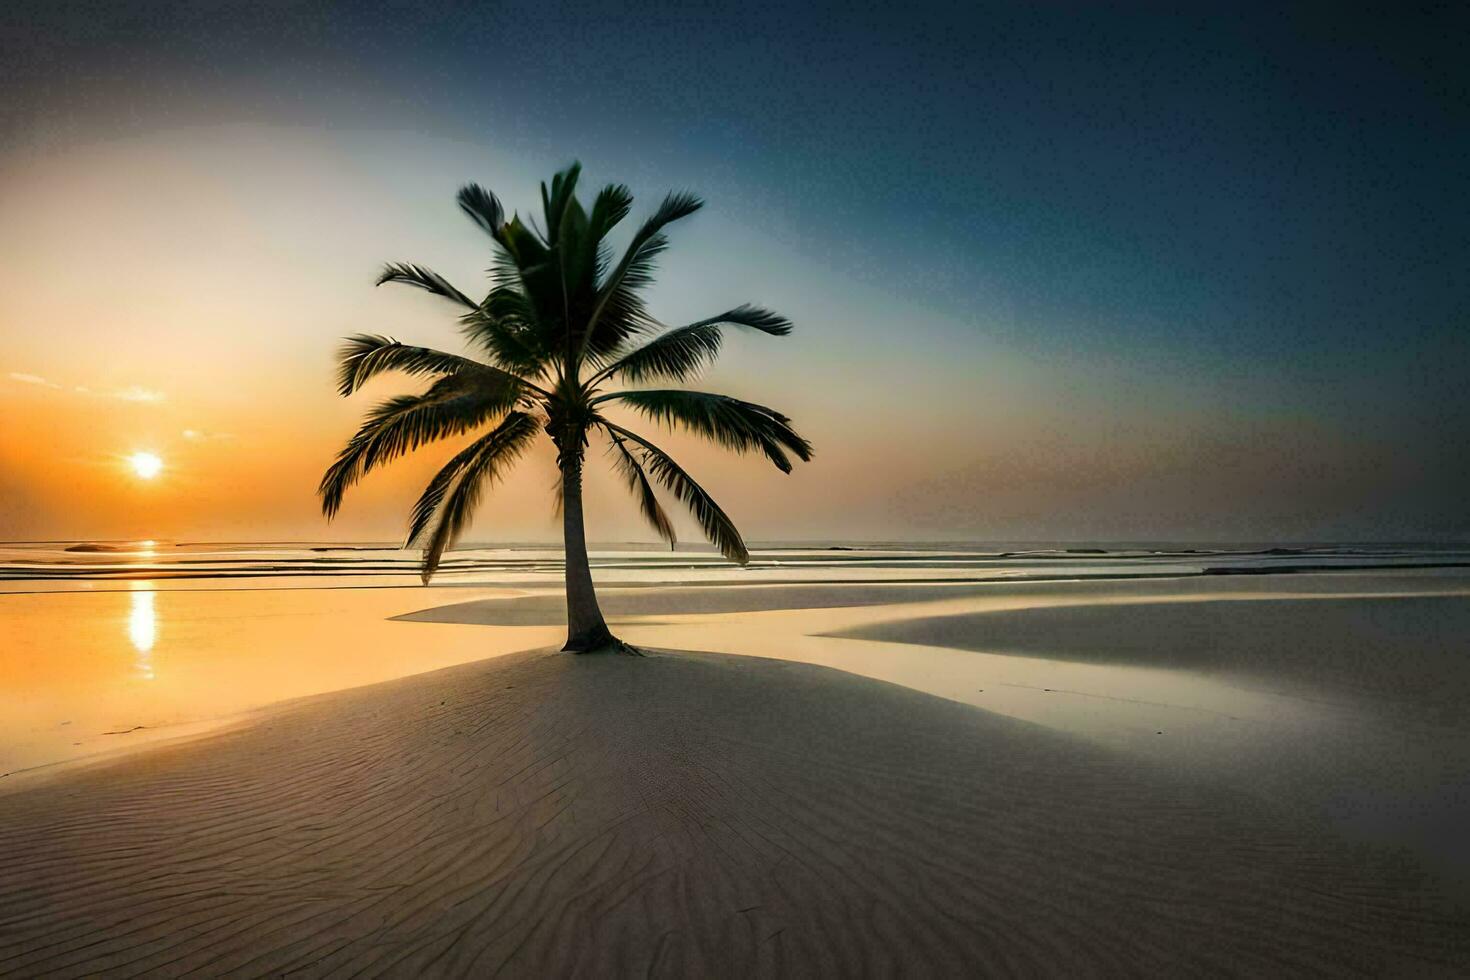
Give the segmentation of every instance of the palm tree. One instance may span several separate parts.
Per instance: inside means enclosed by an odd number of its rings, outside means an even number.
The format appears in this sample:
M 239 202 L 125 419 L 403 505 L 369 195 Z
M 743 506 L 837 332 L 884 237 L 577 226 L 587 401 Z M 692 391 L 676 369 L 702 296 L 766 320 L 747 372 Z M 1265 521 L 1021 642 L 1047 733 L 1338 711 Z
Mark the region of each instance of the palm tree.
M 326 472 L 318 490 L 328 519 L 337 513 L 346 490 L 370 471 L 431 441 L 485 429 L 434 476 L 412 509 L 406 545 L 422 547 L 422 580 L 427 585 L 445 552 L 468 526 L 483 490 L 501 477 L 543 430 L 555 444 L 560 475 L 557 498 L 564 529 L 568 637 L 564 650 L 629 649 L 612 637 L 598 605 L 587 557 L 582 504 L 583 464 L 591 433 L 605 437 L 613 465 L 635 495 L 645 519 L 672 547 L 676 533 L 654 490 L 655 481 L 689 507 L 708 539 L 730 560 L 745 565 L 749 556 L 739 531 L 713 498 L 651 439 L 603 416 L 604 407 L 623 405 L 666 427 L 681 427 L 737 452 L 759 451 L 784 473 L 792 470 L 788 452 L 806 462 L 813 450 L 779 411 L 723 395 L 678 389 L 604 390 L 611 383 L 682 382 L 696 375 L 719 355 L 723 328 L 734 325 L 777 336 L 790 333 L 791 322 L 777 314 L 748 304 L 684 326 L 669 329 L 649 315 L 639 294 L 651 283 L 657 257 L 667 248 L 666 226 L 696 212 L 704 202 L 690 193 L 673 193 L 640 225 L 615 265 L 607 236 L 630 212 L 633 197 L 624 185 L 605 186 L 587 212 L 574 194 L 581 167 L 576 163 L 541 186 L 544 227 L 505 216 L 497 197 L 473 183 L 458 192 L 459 208 L 492 238 L 494 254 L 488 293 L 478 302 L 425 266 L 389 263 L 376 282 L 413 285 L 460 305 L 462 330 L 483 355 L 483 360 L 403 344 L 389 337 L 363 334 L 349 337 L 340 352 L 339 392 L 348 397 L 375 375 L 391 371 L 436 378 L 423 394 L 393 397 L 375 407 Z

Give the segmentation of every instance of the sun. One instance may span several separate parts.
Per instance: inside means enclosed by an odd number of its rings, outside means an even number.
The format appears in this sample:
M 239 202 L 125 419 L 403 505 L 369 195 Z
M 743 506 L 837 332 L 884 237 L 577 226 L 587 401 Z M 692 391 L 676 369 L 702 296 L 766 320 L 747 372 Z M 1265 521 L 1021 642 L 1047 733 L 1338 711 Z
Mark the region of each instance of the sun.
M 158 476 L 163 467 L 163 461 L 158 455 L 148 452 L 135 452 L 126 459 L 134 474 L 141 479 L 150 480 Z

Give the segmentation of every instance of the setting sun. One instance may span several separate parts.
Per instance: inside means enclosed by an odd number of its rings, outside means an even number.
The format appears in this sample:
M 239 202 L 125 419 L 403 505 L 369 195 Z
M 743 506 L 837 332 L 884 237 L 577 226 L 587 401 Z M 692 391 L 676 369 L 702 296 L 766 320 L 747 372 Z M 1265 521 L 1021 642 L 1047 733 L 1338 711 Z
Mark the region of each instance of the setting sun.
M 141 479 L 150 480 L 156 477 L 161 471 L 164 463 L 158 455 L 147 452 L 137 452 L 128 457 L 127 461 L 134 474 Z

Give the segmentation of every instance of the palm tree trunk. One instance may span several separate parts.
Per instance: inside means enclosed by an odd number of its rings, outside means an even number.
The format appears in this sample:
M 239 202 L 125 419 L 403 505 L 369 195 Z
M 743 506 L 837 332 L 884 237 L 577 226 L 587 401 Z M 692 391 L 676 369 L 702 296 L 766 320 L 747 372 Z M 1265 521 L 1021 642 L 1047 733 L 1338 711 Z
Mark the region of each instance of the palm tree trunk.
M 616 642 L 606 624 L 598 603 L 591 575 L 586 546 L 582 501 L 582 461 L 580 452 L 573 452 L 565 462 L 562 475 L 566 597 L 567 601 L 568 637 L 563 652 L 585 653 L 614 646 Z

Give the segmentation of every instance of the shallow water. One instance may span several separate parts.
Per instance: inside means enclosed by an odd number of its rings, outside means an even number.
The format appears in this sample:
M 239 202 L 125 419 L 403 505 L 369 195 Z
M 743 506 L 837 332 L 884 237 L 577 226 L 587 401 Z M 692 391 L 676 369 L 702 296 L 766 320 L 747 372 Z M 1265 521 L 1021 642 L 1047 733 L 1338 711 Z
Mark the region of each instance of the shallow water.
M 366 684 L 554 642 L 556 629 L 476 630 L 464 627 L 393 622 L 390 617 L 450 599 L 445 589 L 155 590 L 147 580 L 113 584 L 106 590 L 0 595 L 0 629 L 6 640 L 0 659 L 0 774 L 79 757 L 176 734 L 185 726 L 221 719 L 291 698 Z M 504 594 L 498 590 L 475 590 L 480 595 Z

